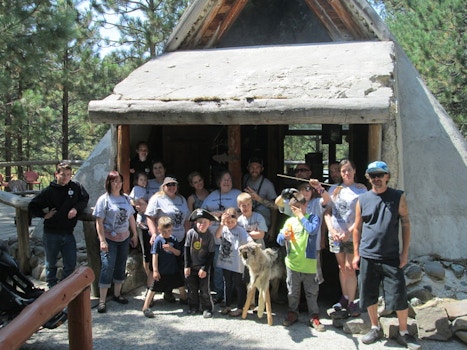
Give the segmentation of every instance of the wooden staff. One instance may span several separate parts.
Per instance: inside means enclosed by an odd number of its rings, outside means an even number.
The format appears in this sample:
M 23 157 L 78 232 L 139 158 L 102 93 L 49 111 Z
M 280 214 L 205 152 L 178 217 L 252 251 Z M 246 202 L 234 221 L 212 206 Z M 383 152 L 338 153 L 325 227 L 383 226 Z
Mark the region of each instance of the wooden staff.
M 281 177 L 296 180 L 300 181 L 309 182 L 309 180 L 307 179 L 299 178 L 286 175 L 280 174 L 275 174 L 279 177 Z M 318 182 L 319 184 L 327 186 L 332 186 L 332 184 L 322 183 L 323 182 Z

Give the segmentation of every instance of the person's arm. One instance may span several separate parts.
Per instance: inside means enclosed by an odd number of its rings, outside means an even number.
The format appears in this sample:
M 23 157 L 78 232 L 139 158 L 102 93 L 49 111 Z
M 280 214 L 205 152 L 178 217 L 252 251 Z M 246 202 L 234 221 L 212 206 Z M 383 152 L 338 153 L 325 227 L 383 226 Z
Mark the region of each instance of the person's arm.
M 81 184 L 77 183 L 79 188 L 80 193 L 78 202 L 74 205 L 75 210 L 76 208 L 77 213 L 79 213 L 83 212 L 86 208 L 88 204 L 89 200 L 89 195 L 85 189 Z
M 411 232 L 409 216 L 408 208 L 406 198 L 404 194 L 402 194 L 399 205 L 399 210 L 398 210 L 400 218 L 402 231 L 402 251 L 400 255 L 400 263 L 399 267 L 402 268 L 407 264 L 408 260 L 409 247 L 410 243 Z
M 340 239 L 340 237 L 337 231 L 333 228 L 332 221 L 332 209 L 331 207 L 327 207 L 324 213 L 324 220 L 328 229 L 328 234 L 330 234 L 332 239 L 335 241 L 341 240 Z
M 324 188 L 321 184 L 317 179 L 310 179 L 309 182 L 310 186 L 311 186 L 320 194 L 323 199 L 322 206 L 326 206 L 331 200 L 331 198 L 329 194 Z
M 134 215 L 130 215 L 129 219 L 130 237 L 131 241 L 131 245 L 133 248 L 138 246 L 138 235 L 136 227 L 136 221 Z
M 355 211 L 355 219 L 353 233 L 353 237 L 354 255 L 352 263 L 352 266 L 354 270 L 358 270 L 359 268 L 360 257 L 359 252 L 359 248 L 361 236 L 362 226 L 362 219 L 360 203 L 361 202 L 357 201 Z
M 155 253 L 153 254 L 152 255 L 153 272 L 153 276 L 154 280 L 159 281 L 160 279 L 160 274 L 158 270 L 158 255 L 159 254 Z
M 193 195 L 190 195 L 187 199 L 187 205 L 190 213 L 193 212 L 194 208 L 193 209 L 194 204 L 194 200 Z
M 96 217 L 96 229 L 97 233 L 100 243 L 100 250 L 103 251 L 108 251 L 108 245 L 105 236 L 104 228 L 103 221 L 104 223 L 104 218 L 98 217 Z

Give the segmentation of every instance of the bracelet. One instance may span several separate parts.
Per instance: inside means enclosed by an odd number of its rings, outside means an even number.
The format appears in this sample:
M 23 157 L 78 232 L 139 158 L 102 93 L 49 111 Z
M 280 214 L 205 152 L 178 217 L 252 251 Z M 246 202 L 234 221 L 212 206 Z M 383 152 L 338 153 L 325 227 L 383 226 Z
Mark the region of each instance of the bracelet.
M 321 187 L 318 189 L 317 190 L 319 194 L 323 194 L 325 191 L 326 190 L 322 187 Z

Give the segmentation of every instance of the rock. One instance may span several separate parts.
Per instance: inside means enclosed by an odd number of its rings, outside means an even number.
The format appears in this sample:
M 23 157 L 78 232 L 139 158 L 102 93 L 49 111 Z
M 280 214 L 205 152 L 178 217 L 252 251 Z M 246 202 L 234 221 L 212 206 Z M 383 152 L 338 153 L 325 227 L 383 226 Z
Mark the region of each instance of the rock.
M 423 274 L 423 270 L 418 265 L 414 264 L 409 264 L 404 270 L 404 272 L 406 280 L 406 285 L 410 285 L 414 284 L 418 282 L 422 279 Z
M 467 316 L 463 316 L 455 319 L 452 323 L 452 332 L 455 333 L 459 331 L 467 331 Z
M 450 268 L 453 272 L 456 277 L 456 278 L 461 279 L 465 272 L 465 270 L 464 266 L 457 264 L 451 264 Z
M 34 246 L 32 250 L 32 253 L 36 256 L 41 257 L 45 257 L 45 251 L 43 246 Z
M 467 344 L 467 331 L 459 331 L 454 334 L 462 341 L 462 342 Z
M 416 316 L 416 320 L 418 328 L 418 337 L 422 339 L 427 339 L 447 341 L 452 337 L 452 333 L 450 329 L 450 323 L 446 311 L 444 307 L 433 304 L 434 305 L 425 306 L 421 307 L 416 310 L 417 314 Z
M 41 261 L 36 255 L 31 255 L 30 260 L 29 258 L 31 268 L 33 268 L 37 266 Z
M 432 260 L 434 259 L 430 256 L 421 256 L 412 260 L 412 261 L 422 265 L 426 263 L 434 261 Z
M 360 318 L 352 318 L 345 321 L 343 325 L 343 331 L 348 334 L 365 334 L 370 330 L 371 326 L 369 319 L 366 322 L 363 318 L 359 317 Z
M 449 320 L 454 320 L 460 317 L 466 317 L 467 315 L 467 300 L 458 300 L 460 301 L 456 301 L 448 302 L 444 303 L 444 307 L 448 316 Z
M 123 294 L 143 285 L 145 285 L 146 281 L 146 275 L 143 269 L 142 264 L 142 255 L 134 249 L 131 249 L 127 261 L 126 269 L 127 271 L 127 276 L 122 287 Z
M 407 296 L 409 300 L 416 298 L 420 300 L 424 303 L 425 303 L 433 298 L 433 296 L 431 292 L 426 288 L 422 287 L 423 288 L 418 287 L 407 291 Z
M 395 338 L 397 335 L 398 330 L 399 332 L 399 323 L 397 317 L 381 317 L 379 321 L 384 334 L 386 338 Z M 417 335 L 417 324 L 415 320 L 414 319 L 409 317 L 407 323 L 408 332 L 416 337 Z
M 444 280 L 445 276 L 445 270 L 441 263 L 438 261 L 431 261 L 433 262 L 428 262 L 424 264 L 424 270 L 426 274 L 438 281 Z
M 87 254 L 79 251 L 77 253 L 77 260 L 78 264 L 85 263 L 87 262 Z
M 414 297 L 410 299 L 410 305 L 415 306 L 413 307 L 419 306 L 423 304 L 421 300 L 415 297 Z
M 450 267 L 452 263 L 451 261 L 441 260 L 440 263 L 442 264 L 444 268 L 448 268 Z

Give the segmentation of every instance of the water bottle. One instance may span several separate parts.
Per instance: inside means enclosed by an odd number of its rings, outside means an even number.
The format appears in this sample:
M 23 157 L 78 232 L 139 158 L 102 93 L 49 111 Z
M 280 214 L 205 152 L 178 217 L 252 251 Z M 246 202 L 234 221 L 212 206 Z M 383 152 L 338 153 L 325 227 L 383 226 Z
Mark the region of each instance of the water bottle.
M 340 251 L 341 241 L 331 241 L 330 246 L 330 251 L 333 253 L 339 253 Z

